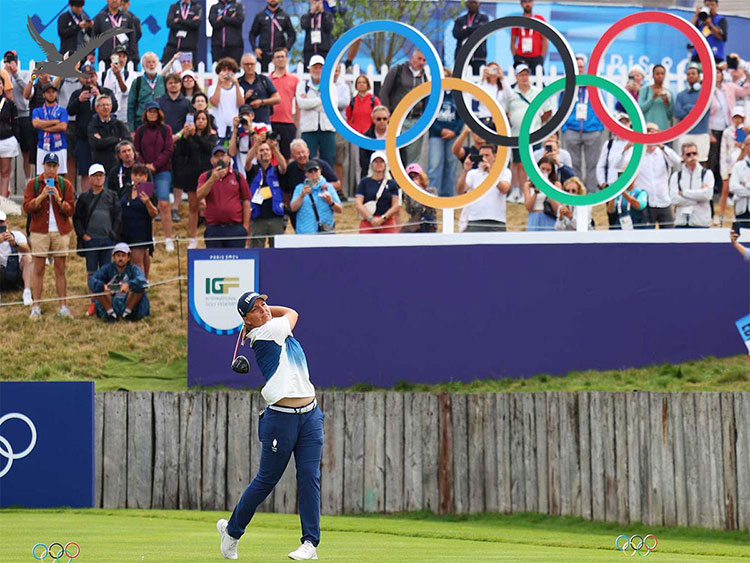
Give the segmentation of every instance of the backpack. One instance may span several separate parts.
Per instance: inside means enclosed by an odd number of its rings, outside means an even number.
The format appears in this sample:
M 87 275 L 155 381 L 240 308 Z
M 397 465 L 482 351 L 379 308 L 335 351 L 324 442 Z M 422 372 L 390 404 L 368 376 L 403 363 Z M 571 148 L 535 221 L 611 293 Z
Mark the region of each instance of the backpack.
M 677 185 L 679 191 L 680 189 L 680 184 L 682 173 L 682 169 L 680 169 L 677 173 Z M 700 178 L 700 179 L 702 183 L 706 173 L 706 168 L 701 167 Z
M 58 185 L 61 189 L 62 198 L 64 199 L 65 195 L 65 185 L 64 176 L 57 175 Z M 34 196 L 37 197 L 39 193 L 40 185 L 39 180 L 40 176 L 36 176 L 34 179 Z M 26 229 L 27 236 L 31 235 L 30 234 L 31 214 L 27 214 Z

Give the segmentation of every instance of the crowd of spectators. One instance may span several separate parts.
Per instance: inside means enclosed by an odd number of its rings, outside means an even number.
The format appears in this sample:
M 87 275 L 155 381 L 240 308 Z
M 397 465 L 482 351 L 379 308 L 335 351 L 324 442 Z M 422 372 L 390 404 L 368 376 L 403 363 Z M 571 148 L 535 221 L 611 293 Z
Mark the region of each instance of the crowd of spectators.
M 0 80 L 0 200 L 8 206 L 11 159 L 22 153 L 28 179 L 22 209 L 29 217 L 28 237 L 14 235 L 17 249 L 31 248 L 33 259 L 19 262 L 25 284 L 24 301 L 33 303 L 31 317 L 38 318 L 44 268 L 52 260 L 62 316 L 67 316 L 65 269 L 73 229 L 92 284 L 108 288 L 96 274 L 104 269 L 114 277 L 138 270 L 146 281 L 154 248 L 154 221 L 162 221 L 165 252 L 174 252 L 174 223 L 181 221 L 179 204 L 187 193 L 189 248 L 197 248 L 199 224 L 205 224 L 206 247 L 274 246 L 274 236 L 291 230 L 304 233 L 333 233 L 343 204 L 351 200 L 360 218 L 361 233 L 435 232 L 436 211 L 405 196 L 391 177 L 384 153 L 351 146 L 336 131 L 323 108 L 319 79 L 334 37 L 335 12 L 324 0 L 312 0 L 297 30 L 278 0 L 271 0 L 253 19 L 248 41 L 242 36 L 245 7 L 235 0 L 219 0 L 209 11 L 214 72 L 207 86 L 195 73 L 202 5 L 179 1 L 170 6 L 167 18 L 169 37 L 161 55 L 138 52 L 142 23 L 123 0 L 111 0 L 92 18 L 84 9 L 84 0 L 70 0 L 69 9 L 58 18 L 60 49 L 66 56 L 96 34 L 118 26 L 131 28 L 76 64 L 84 78 L 53 78 L 44 73 L 27 82 L 15 51 L 5 52 Z M 745 106 L 750 98 L 750 64 L 723 50 L 729 29 L 714 0 L 697 7 L 693 23 L 704 32 L 717 60 L 717 80 L 710 110 L 685 136 L 667 145 L 648 145 L 637 177 L 623 194 L 608 204 L 609 229 L 705 227 L 721 223 L 730 200 L 738 220 L 750 223 L 750 160 Z M 594 112 L 585 86 L 576 90 L 576 105 L 560 131 L 531 148 L 542 174 L 557 190 L 574 194 L 594 193 L 615 181 L 630 161 L 633 144 L 608 133 Z M 463 124 L 447 91 L 424 148 L 422 136 L 399 151 L 409 177 L 424 192 L 451 197 L 477 188 L 487 176 L 498 149 Z M 425 54 L 414 48 L 405 61 L 391 66 L 378 87 L 362 74 L 349 83 L 338 67 L 331 92 L 332 103 L 352 129 L 372 139 L 383 139 L 393 110 L 408 92 L 427 80 Z M 522 203 L 528 212 L 527 230 L 569 230 L 575 228 L 579 209 L 560 204 L 528 180 L 516 148 L 509 166 L 487 194 L 461 211 L 460 226 L 465 231 L 505 231 L 508 202 Z M 542 91 L 532 83 L 532 72 L 543 72 L 548 44 L 537 30 L 513 28 L 509 48 L 515 61 L 512 74 L 488 58 L 486 44 L 479 45 L 469 62 L 482 87 L 508 117 L 511 135 L 517 135 L 528 105 Z M 662 131 L 686 116 L 695 105 L 704 75 L 696 56 L 687 70 L 687 87 L 677 93 L 669 90 L 664 66 L 631 67 L 625 87 L 644 112 L 649 132 Z M 117 300 L 93 300 L 88 312 L 108 319 L 141 317 L 148 302 L 119 290 Z M 452 27 L 459 46 L 478 26 L 490 20 L 476 0 L 469 0 Z M 289 71 L 289 55 L 298 33 L 304 36 L 302 60 L 308 73 L 304 79 Z M 549 99 L 533 118 L 532 131 L 548 121 L 556 105 Z M 407 131 L 425 111 L 425 98 L 412 106 L 402 128 Z M 494 130 L 490 109 L 475 101 L 473 111 L 488 130 Z M 520 0 L 524 17 L 540 19 L 531 0 Z M 127 243 L 126 256 L 112 262 L 115 243 Z M 141 284 L 137 275 L 125 274 L 134 293 Z M 627 127 L 631 121 L 620 105 L 616 118 Z M 577 56 L 578 72 L 585 73 L 586 56 Z M 402 205 L 409 219 L 402 225 Z M 96 62 L 105 63 L 99 75 Z

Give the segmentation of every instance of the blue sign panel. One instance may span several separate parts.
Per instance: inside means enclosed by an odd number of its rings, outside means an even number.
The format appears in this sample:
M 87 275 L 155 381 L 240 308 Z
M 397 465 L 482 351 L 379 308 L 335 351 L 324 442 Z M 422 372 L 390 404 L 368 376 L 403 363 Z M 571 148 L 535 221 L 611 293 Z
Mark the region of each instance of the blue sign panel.
M 75 507 L 92 507 L 94 503 L 94 382 L 0 382 L 0 507 L 17 506 L 31 508 L 40 508 L 66 506 Z

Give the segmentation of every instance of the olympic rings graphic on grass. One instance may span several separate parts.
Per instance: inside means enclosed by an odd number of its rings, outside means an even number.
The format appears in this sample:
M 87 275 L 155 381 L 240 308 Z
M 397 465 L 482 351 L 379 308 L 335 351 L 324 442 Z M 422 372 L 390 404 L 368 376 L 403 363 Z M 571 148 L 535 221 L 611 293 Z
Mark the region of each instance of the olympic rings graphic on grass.
M 590 58 L 588 70 L 590 74 L 596 74 L 601 59 L 606 49 L 617 36 L 627 29 L 635 25 L 649 23 L 661 23 L 681 31 L 696 47 L 702 67 L 703 81 L 699 95 L 695 105 L 685 118 L 666 130 L 652 133 L 635 132 L 625 128 L 611 117 L 603 105 L 600 92 L 592 86 L 588 87 L 589 97 L 593 110 L 605 126 L 616 135 L 626 140 L 636 143 L 657 144 L 670 142 L 687 132 L 698 123 L 709 109 L 715 84 L 715 60 L 711 49 L 706 39 L 695 26 L 680 17 L 664 12 L 649 11 L 633 14 L 618 21 L 601 37 L 594 47 Z
M 391 172 L 395 181 L 406 193 L 421 203 L 436 208 L 446 208 L 463 207 L 480 198 L 496 183 L 508 160 L 508 147 L 498 147 L 495 161 L 491 168 L 487 177 L 474 189 L 464 194 L 450 197 L 439 197 L 426 193 L 416 186 L 406 174 L 397 147 L 397 134 L 407 113 L 416 102 L 428 94 L 434 83 L 425 82 L 408 92 L 395 108 L 386 130 L 385 142 L 387 159 L 391 162 Z M 471 93 L 489 108 L 496 125 L 502 133 L 507 133 L 509 129 L 506 116 L 488 94 L 477 85 L 457 78 L 443 78 L 441 87 Z
M 26 423 L 29 427 L 31 434 L 30 442 L 27 448 L 19 453 L 15 453 L 11 445 L 7 439 L 0 435 L 0 456 L 5 457 L 9 460 L 6 465 L 0 472 L 0 478 L 7 474 L 11 469 L 14 460 L 23 458 L 29 454 L 35 446 L 37 438 L 36 426 L 25 414 L 13 412 L 0 417 L 0 425 L 11 419 L 18 419 Z
M 546 87 L 532 101 L 523 119 L 519 136 L 520 144 L 519 151 L 522 163 L 532 183 L 549 197 L 561 203 L 573 205 L 594 205 L 614 198 L 625 189 L 635 177 L 638 171 L 645 147 L 641 144 L 634 144 L 630 162 L 621 175 L 607 188 L 598 192 L 584 195 L 572 195 L 558 190 L 541 175 L 537 164 L 532 157 L 529 139 L 529 130 L 534 116 L 545 100 L 562 88 L 567 78 L 558 80 Z M 645 120 L 641 110 L 630 94 L 619 85 L 604 78 L 591 75 L 577 75 L 574 83 L 609 91 L 623 104 L 635 130 L 639 132 L 645 130 Z
M 63 546 L 60 542 L 55 542 L 49 545 L 49 547 L 43 543 L 38 543 L 33 546 L 32 553 L 34 559 L 42 561 L 48 557 L 55 561 L 59 561 L 64 557 L 68 557 L 68 563 L 70 563 L 80 555 L 81 550 L 79 544 L 73 541 L 69 541 Z M 76 550 L 74 554 L 69 551 L 69 546 L 75 546 Z M 59 546 L 59 551 L 55 554 L 52 549 Z M 41 546 L 42 550 L 38 554 L 38 550 Z
M 658 545 L 658 540 L 654 535 L 650 534 L 644 537 L 636 534 L 630 537 L 624 534 L 617 537 L 615 541 L 616 548 L 620 551 L 622 551 L 624 555 L 628 555 L 627 551 L 633 549 L 629 556 L 634 556 L 637 552 L 639 556 L 647 556 L 653 551 L 655 551 Z M 648 541 L 650 537 L 653 540 L 653 544 L 649 546 Z M 624 538 L 624 542 L 620 541 Z
M 537 19 L 518 16 L 498 18 L 485 24 L 472 33 L 456 54 L 453 75 L 459 78 L 463 76 L 464 68 L 480 43 L 497 30 L 509 27 L 525 27 L 536 31 L 549 40 L 557 49 L 563 63 L 565 75 L 565 89 L 557 112 L 541 127 L 531 134 L 531 143 L 535 143 L 546 138 L 564 124 L 575 102 L 575 77 L 577 73 L 577 67 L 572 49 L 561 33 L 547 23 Z M 498 135 L 482 124 L 468 108 L 462 94 L 455 91 L 453 95 L 458 114 L 467 126 L 475 133 L 493 144 L 509 147 L 519 147 L 520 141 L 519 137 Z

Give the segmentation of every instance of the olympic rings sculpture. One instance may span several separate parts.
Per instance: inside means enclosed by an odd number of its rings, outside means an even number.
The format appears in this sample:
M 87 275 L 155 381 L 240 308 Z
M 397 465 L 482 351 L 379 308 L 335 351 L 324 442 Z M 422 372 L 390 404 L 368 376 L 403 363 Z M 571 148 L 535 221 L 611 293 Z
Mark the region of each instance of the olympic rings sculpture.
M 634 556 L 636 553 L 640 556 L 648 556 L 651 552 L 656 550 L 658 544 L 658 540 L 654 535 L 650 534 L 643 537 L 637 534 L 630 537 L 624 534 L 617 537 L 615 541 L 616 548 L 620 551 L 622 551 L 624 555 L 628 555 L 628 550 L 632 550 L 629 556 Z M 650 537 L 653 541 L 653 544 L 649 546 L 648 541 Z M 624 539 L 624 542 L 620 541 Z
M 4 468 L 0 472 L 0 478 L 6 475 L 10 470 L 13 464 L 14 460 L 20 459 L 27 456 L 35 447 L 37 439 L 37 432 L 34 423 L 25 415 L 21 413 L 8 413 L 0 418 L 0 426 L 8 420 L 15 419 L 21 420 L 28 425 L 31 435 L 29 444 L 21 453 L 16 453 L 8 440 L 0 434 L 0 456 L 7 458 L 7 462 Z
M 405 192 L 422 204 L 441 209 L 461 208 L 482 196 L 498 180 L 508 156 L 498 149 L 497 159 L 481 188 L 460 196 L 438 197 L 426 193 L 406 176 L 396 150 L 407 145 L 425 132 L 436 118 L 446 89 L 451 89 L 459 115 L 471 130 L 489 142 L 505 149 L 512 147 L 519 149 L 523 165 L 531 181 L 547 195 L 556 201 L 570 205 L 592 205 L 616 198 L 637 175 L 645 144 L 656 144 L 669 142 L 691 130 L 709 110 L 715 82 L 715 60 L 706 38 L 686 20 L 666 12 L 646 11 L 633 14 L 618 21 L 598 40 L 591 54 L 587 75 L 578 75 L 573 50 L 560 32 L 547 23 L 536 19 L 517 16 L 500 18 L 481 25 L 458 50 L 452 79 L 443 78 L 443 66 L 435 48 L 422 32 L 402 22 L 378 20 L 357 25 L 346 32 L 332 45 L 322 70 L 320 89 L 324 111 L 340 135 L 352 144 L 370 151 L 385 150 L 394 179 Z M 608 46 L 625 30 L 635 25 L 648 23 L 665 24 L 683 33 L 695 46 L 702 66 L 703 80 L 696 105 L 683 120 L 666 130 L 650 134 L 646 133 L 642 112 L 622 87 L 596 74 Z M 408 93 L 394 111 L 384 139 L 372 139 L 357 132 L 342 119 L 331 98 L 334 70 L 347 47 L 364 35 L 375 32 L 391 32 L 400 34 L 411 41 L 425 56 L 431 79 Z M 460 78 L 478 45 L 494 32 L 509 27 L 531 28 L 544 36 L 556 47 L 563 62 L 565 76 L 547 87 L 533 99 L 526 112 L 517 137 L 507 136 L 509 129 L 504 113 L 500 116 L 493 110 L 498 108 L 496 103 L 487 103 L 469 82 Z M 634 143 L 633 156 L 623 175 L 603 192 L 582 195 L 572 195 L 559 191 L 541 176 L 531 156 L 531 145 L 560 130 L 575 106 L 576 89 L 579 85 L 587 87 L 592 108 L 605 127 L 620 137 Z M 631 119 L 633 129 L 626 129 L 610 116 L 602 101 L 600 89 L 608 90 L 622 103 Z M 563 93 L 557 112 L 536 131 L 530 131 L 534 117 L 545 100 L 561 89 Z M 477 119 L 467 106 L 463 95 L 466 91 L 480 100 L 492 113 L 497 132 L 493 132 Z M 408 131 L 401 133 L 402 123 L 409 109 L 429 93 L 424 113 Z
M 68 557 L 68 563 L 79 556 L 81 551 L 80 546 L 76 542 L 70 541 L 63 546 L 61 543 L 57 542 L 50 544 L 49 547 L 43 543 L 37 543 L 32 549 L 32 554 L 35 560 L 43 561 L 48 557 L 55 561 L 59 561 L 64 557 Z M 69 546 L 75 546 L 76 550 L 74 554 L 69 551 Z M 53 554 L 53 548 L 55 548 L 59 546 L 59 551 Z M 41 551 L 36 548 L 42 548 L 42 551 Z

